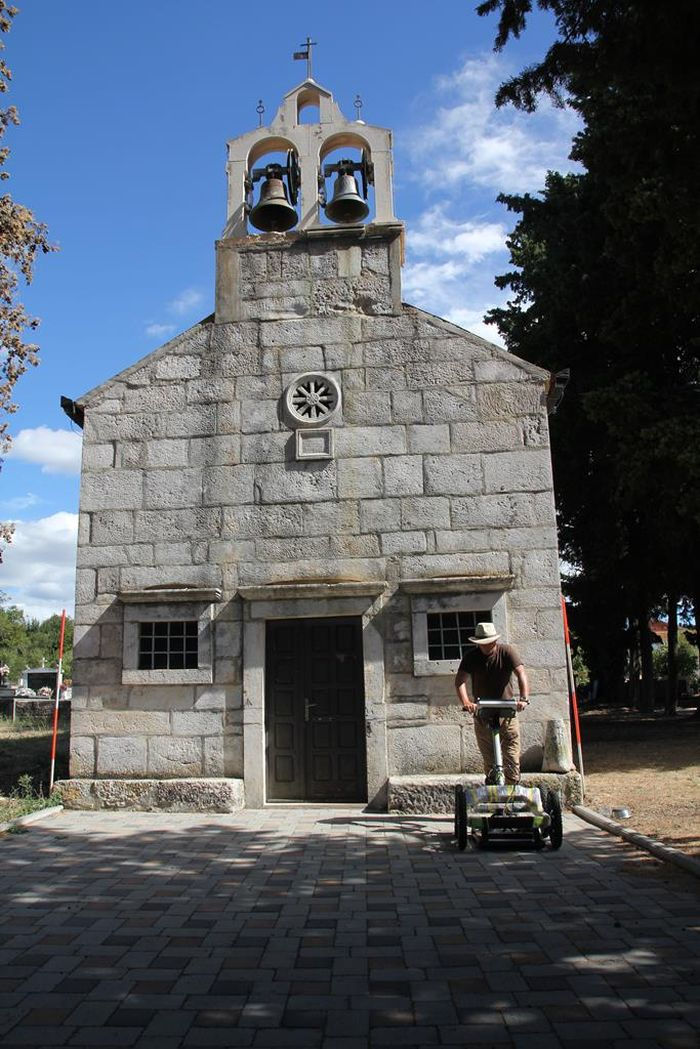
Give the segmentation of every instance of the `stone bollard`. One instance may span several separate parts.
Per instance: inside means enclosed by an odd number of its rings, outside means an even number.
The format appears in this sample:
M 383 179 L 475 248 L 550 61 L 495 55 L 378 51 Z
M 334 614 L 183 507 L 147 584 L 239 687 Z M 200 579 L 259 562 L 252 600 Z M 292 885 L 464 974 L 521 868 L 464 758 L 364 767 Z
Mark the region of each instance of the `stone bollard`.
M 546 723 L 542 765 L 542 772 L 550 772 L 565 773 L 571 771 L 573 767 L 569 726 L 568 722 L 560 719 L 551 720 Z

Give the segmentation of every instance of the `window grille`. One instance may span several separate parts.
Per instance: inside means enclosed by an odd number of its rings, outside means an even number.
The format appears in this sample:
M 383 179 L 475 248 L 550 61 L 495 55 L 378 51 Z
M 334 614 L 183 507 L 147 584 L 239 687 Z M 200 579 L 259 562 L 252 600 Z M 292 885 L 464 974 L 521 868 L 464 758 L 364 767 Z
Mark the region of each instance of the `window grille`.
M 439 612 L 427 614 L 428 651 L 428 660 L 459 660 L 470 650 L 477 646 L 469 642 L 469 637 L 473 636 L 477 622 L 492 622 L 492 613 L 490 610 Z
M 139 622 L 139 670 L 159 670 L 198 669 L 198 623 L 196 619 L 187 621 L 173 621 Z

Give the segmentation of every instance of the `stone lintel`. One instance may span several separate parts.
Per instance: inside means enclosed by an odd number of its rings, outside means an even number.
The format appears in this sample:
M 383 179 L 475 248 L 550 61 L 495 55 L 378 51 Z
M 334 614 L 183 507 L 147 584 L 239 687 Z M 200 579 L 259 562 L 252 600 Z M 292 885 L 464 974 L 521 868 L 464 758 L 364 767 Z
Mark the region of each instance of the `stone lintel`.
M 165 588 L 124 590 L 118 592 L 117 598 L 125 604 L 159 603 L 180 602 L 217 602 L 221 600 L 222 592 L 220 588 L 195 587 L 169 587 Z
M 355 597 L 376 597 L 385 591 L 386 585 L 384 581 L 341 581 L 337 582 L 310 582 L 276 583 L 238 587 L 237 594 L 242 598 L 249 601 L 266 600 L 336 598 Z
M 406 579 L 399 582 L 399 589 L 410 594 L 461 593 L 466 592 L 504 590 L 513 589 L 514 575 L 470 575 L 468 576 L 445 576 L 416 579 Z

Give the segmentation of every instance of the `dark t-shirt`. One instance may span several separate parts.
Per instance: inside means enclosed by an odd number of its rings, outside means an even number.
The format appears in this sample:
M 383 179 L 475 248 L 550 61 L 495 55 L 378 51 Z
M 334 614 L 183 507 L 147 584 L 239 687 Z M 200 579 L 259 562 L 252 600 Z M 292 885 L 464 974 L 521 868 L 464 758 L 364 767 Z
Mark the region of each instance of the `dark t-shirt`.
M 479 646 L 465 655 L 460 663 L 459 670 L 471 675 L 472 681 L 472 699 L 480 698 L 489 699 L 510 699 L 513 695 L 510 680 L 512 672 L 523 663 L 515 647 L 497 642 L 495 649 L 487 657 Z

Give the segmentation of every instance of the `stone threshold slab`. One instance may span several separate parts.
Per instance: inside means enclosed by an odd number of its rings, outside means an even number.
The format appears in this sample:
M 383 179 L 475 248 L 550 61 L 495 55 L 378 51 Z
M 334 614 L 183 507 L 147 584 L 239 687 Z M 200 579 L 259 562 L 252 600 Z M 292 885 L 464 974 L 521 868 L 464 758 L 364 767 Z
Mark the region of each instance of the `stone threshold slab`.
M 484 783 L 483 773 L 463 773 L 459 774 L 442 774 L 390 777 L 388 784 L 388 809 L 389 813 L 432 814 L 452 814 L 454 810 L 454 793 L 456 785 L 476 786 Z M 578 772 L 573 771 L 563 774 L 544 772 L 522 773 L 521 784 L 527 787 L 547 787 L 559 793 L 565 806 L 570 809 L 582 801 L 581 779 Z
M 66 809 L 93 810 L 118 810 L 192 812 L 232 812 L 241 810 L 246 804 L 243 779 L 225 778 L 174 778 L 170 779 L 73 779 L 58 781 L 56 785 Z

